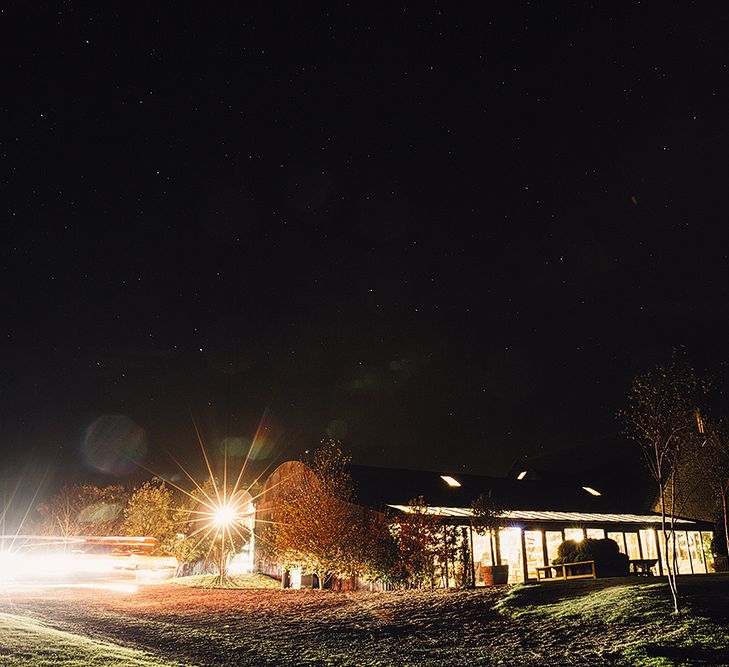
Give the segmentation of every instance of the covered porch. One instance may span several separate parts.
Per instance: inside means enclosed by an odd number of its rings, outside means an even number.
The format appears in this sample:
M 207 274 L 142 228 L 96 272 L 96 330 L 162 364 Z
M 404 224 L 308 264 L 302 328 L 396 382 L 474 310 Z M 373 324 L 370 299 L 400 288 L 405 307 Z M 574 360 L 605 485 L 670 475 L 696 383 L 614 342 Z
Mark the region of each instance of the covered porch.
M 665 548 L 660 515 L 646 515 L 527 510 L 507 510 L 501 515 L 504 526 L 487 534 L 480 534 L 470 528 L 472 514 L 469 508 L 429 507 L 426 512 L 440 517 L 452 524 L 467 526 L 477 586 L 483 585 L 482 566 L 509 564 L 509 583 L 518 583 L 537 579 L 537 568 L 551 564 L 556 557 L 559 544 L 565 540 L 581 541 L 586 538 L 608 538 L 617 542 L 619 549 L 634 561 L 656 559 L 653 574 L 663 575 L 665 571 Z M 669 559 L 674 560 L 679 574 L 704 574 L 714 572 L 714 564 L 710 546 L 713 535 L 711 524 L 678 517 L 675 521 L 676 546 L 674 555 L 673 540 L 669 539 L 668 549 Z M 403 505 L 390 505 L 394 509 L 406 512 L 410 509 Z

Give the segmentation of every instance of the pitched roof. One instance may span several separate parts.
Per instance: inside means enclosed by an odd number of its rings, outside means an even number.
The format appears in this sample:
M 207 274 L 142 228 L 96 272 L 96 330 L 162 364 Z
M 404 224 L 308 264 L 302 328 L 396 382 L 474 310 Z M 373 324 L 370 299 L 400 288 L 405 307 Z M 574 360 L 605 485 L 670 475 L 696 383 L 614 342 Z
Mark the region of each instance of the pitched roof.
M 351 465 L 350 472 L 354 483 L 357 503 L 380 509 L 386 505 L 407 505 L 410 500 L 422 496 L 428 505 L 442 507 L 468 508 L 479 495 L 491 493 L 496 502 L 508 509 L 586 512 L 618 512 L 627 510 L 617 495 L 596 496 L 574 483 L 482 476 L 458 473 L 436 472 Z M 453 487 L 443 477 L 449 477 L 459 485 Z M 633 512 L 642 512 L 644 507 L 627 508 Z

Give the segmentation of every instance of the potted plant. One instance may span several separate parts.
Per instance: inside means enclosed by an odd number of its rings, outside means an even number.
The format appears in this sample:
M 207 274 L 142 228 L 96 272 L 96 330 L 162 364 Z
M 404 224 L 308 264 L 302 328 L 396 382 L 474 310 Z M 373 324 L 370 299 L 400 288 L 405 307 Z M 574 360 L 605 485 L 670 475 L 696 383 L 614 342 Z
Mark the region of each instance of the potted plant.
M 509 568 L 508 563 L 502 563 L 500 545 L 499 530 L 503 525 L 503 509 L 494 499 L 491 492 L 487 495 L 482 494 L 471 503 L 472 529 L 478 534 L 491 536 L 492 565 L 481 565 L 481 575 L 485 586 L 499 585 L 508 583 Z

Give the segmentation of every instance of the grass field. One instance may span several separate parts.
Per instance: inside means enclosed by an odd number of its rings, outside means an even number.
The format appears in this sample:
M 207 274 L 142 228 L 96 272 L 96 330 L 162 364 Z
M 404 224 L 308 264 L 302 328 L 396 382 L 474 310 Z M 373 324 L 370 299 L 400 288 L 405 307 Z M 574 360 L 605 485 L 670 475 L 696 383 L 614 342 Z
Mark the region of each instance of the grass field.
M 4 667 L 29 666 L 82 667 L 88 666 L 105 667 L 127 665 L 131 667 L 172 667 L 178 663 L 156 657 L 148 653 L 115 645 L 105 641 L 88 638 L 53 629 L 42 623 L 25 617 L 0 613 L 0 662 Z
M 178 662 L 202 667 L 232 665 L 410 666 L 475 665 L 632 665 L 659 667 L 674 665 L 729 665 L 729 576 L 682 577 L 679 581 L 686 610 L 679 618 L 671 615 L 667 585 L 659 579 L 634 578 L 564 582 L 475 590 L 429 590 L 349 593 L 326 591 L 272 589 L 272 582 L 249 576 L 239 581 L 237 588 L 211 589 L 198 579 L 141 587 L 137 593 L 84 590 L 26 591 L 0 601 L 0 612 L 6 611 L 0 631 L 0 664 L 97 665 L 163 665 Z M 43 662 L 22 660 L 51 645 L 58 651 Z M 47 642 L 48 625 L 64 632 Z M 117 662 L 105 656 L 134 649 Z M 266 588 L 250 588 L 258 582 Z
M 660 636 L 644 636 L 625 643 L 621 648 L 622 655 L 634 665 L 672 665 L 729 664 L 729 577 L 723 576 L 706 577 L 684 577 L 679 579 L 683 610 L 678 618 L 666 617 L 669 595 L 666 583 L 635 579 L 561 582 L 558 588 L 551 588 L 550 584 L 517 586 L 495 605 L 500 612 L 517 620 L 524 619 L 545 623 L 586 624 L 599 624 L 606 628 L 615 627 L 628 631 L 633 628 L 660 627 L 664 629 Z

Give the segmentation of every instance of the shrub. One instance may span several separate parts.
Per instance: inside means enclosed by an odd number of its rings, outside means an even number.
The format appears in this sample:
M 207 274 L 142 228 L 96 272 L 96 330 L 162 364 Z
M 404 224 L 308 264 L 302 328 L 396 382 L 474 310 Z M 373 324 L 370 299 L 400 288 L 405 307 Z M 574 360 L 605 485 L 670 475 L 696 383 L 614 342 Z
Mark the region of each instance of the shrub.
M 619 551 L 619 545 L 612 539 L 598 539 L 588 538 L 580 542 L 572 540 L 567 540 L 561 543 L 558 548 L 558 555 L 553 564 L 571 563 L 594 560 L 597 577 L 627 576 L 629 568 L 629 560 L 627 556 Z

